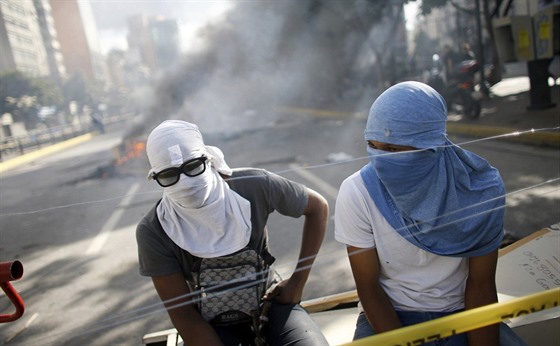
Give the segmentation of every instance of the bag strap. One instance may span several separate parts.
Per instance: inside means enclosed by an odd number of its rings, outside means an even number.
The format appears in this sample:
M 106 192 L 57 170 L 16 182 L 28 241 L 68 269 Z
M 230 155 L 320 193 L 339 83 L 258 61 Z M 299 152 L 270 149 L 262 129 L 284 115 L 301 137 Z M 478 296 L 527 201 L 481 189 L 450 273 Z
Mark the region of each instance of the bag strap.
M 263 259 L 266 266 L 271 266 L 275 261 L 276 260 L 274 256 L 272 256 L 268 250 L 268 246 L 267 248 L 266 244 L 261 252 L 261 256 Z
M 265 331 L 266 331 L 266 325 L 269 321 L 268 314 L 270 310 L 272 303 L 271 301 L 264 301 L 261 307 L 259 316 L 253 316 L 253 330 L 255 334 L 255 338 L 254 342 L 256 346 L 267 346 Z

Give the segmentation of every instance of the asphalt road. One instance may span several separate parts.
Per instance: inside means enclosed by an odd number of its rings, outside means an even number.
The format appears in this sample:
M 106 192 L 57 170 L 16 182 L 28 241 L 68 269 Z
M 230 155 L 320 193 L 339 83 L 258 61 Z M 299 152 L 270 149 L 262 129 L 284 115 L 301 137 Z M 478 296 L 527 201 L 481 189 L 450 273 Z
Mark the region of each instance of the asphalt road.
M 115 130 L 90 141 L 7 172 L 0 177 L 0 261 L 21 260 L 25 271 L 22 279 L 12 283 L 26 302 L 26 312 L 19 321 L 1 326 L 0 345 L 140 345 L 142 334 L 172 327 L 166 314 L 163 310 L 149 280 L 138 275 L 136 244 L 134 235 L 136 223 L 162 194 L 156 183 L 146 181 L 147 163 L 144 158 L 135 158 L 117 166 L 111 166 L 115 148 L 124 132 Z M 206 135 L 206 143 L 222 148 L 231 167 L 258 166 L 303 183 L 323 194 L 329 201 L 333 213 L 337 189 L 343 179 L 366 163 L 364 142 L 362 136 L 365 119 L 355 117 L 344 119 L 326 117 L 294 116 L 270 126 L 227 135 L 215 133 Z M 485 157 L 502 172 L 507 191 L 506 228 L 521 237 L 560 221 L 560 181 L 547 182 L 560 177 L 560 151 L 495 141 L 479 141 L 464 146 Z M 346 291 L 354 288 L 344 247 L 334 241 L 332 219 L 327 235 L 305 291 L 305 299 Z M 285 277 L 293 269 L 299 248 L 302 220 L 273 215 L 269 222 L 271 252 L 277 257 L 277 270 Z M 4 297 L 0 301 L 0 311 L 11 311 L 9 302 Z M 456 143 L 466 143 L 468 138 L 451 138 Z

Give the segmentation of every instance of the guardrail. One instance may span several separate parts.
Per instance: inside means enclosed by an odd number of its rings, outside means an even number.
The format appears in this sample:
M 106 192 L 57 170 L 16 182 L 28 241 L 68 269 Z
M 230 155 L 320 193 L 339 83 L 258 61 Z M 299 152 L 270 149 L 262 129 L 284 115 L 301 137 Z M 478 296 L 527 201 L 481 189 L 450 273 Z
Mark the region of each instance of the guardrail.
M 70 139 L 77 137 L 90 132 L 97 131 L 99 128 L 92 123 L 85 124 L 72 124 L 50 127 L 42 129 L 29 130 L 26 135 L 5 137 L 0 138 L 0 162 L 15 157 Z M 108 125 L 123 121 L 131 117 L 130 113 L 116 116 L 104 118 L 103 125 Z
M 32 130 L 28 132 L 28 134 L 21 136 L 11 136 L 0 139 L 0 161 L 2 161 L 9 157 L 19 156 L 31 151 L 69 139 L 84 134 L 94 129 L 90 126 L 76 125 L 64 125 L 44 129 Z

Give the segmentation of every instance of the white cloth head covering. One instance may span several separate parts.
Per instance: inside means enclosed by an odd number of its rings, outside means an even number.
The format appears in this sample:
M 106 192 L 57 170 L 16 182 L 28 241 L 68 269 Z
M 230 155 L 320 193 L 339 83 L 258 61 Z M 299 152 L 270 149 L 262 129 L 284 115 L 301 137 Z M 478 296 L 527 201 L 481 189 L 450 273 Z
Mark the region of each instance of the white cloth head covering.
M 147 154 L 151 167 L 148 178 L 151 179 L 152 175 L 166 168 L 179 166 L 185 161 L 203 156 L 207 156 L 207 168 L 203 174 L 195 177 L 188 177 L 182 173 L 176 185 L 164 188 L 163 197 L 156 210 L 158 218 L 166 234 L 180 247 L 195 256 L 206 258 L 226 255 L 239 250 L 248 244 L 251 233 L 251 215 L 250 202 L 231 190 L 219 173 L 231 176 L 232 170 L 226 163 L 222 152 L 219 148 L 204 145 L 201 133 L 196 125 L 181 120 L 167 120 L 155 128 L 149 136 L 146 145 Z

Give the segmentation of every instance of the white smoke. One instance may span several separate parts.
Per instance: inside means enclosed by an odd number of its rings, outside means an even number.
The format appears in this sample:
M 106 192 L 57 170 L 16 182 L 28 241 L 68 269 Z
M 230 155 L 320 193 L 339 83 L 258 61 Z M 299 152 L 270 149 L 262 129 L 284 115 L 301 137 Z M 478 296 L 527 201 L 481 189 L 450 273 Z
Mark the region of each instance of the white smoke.
M 205 26 L 198 34 L 205 38 L 208 45 L 194 54 L 186 55 L 181 63 L 166 70 L 160 77 L 155 87 L 154 102 L 148 115 L 155 124 L 167 118 L 183 119 L 197 123 L 204 132 L 229 132 L 273 124 L 286 115 L 276 110 L 282 107 L 295 107 L 314 108 L 331 107 L 341 102 L 347 102 L 350 94 L 350 112 L 363 108 L 362 96 L 370 103 L 372 99 L 371 90 L 375 77 L 373 51 L 370 34 L 375 22 L 371 16 L 364 18 L 365 1 L 353 1 L 345 4 L 312 0 L 305 1 L 239 2 L 218 25 Z M 388 44 L 386 38 L 382 44 Z

